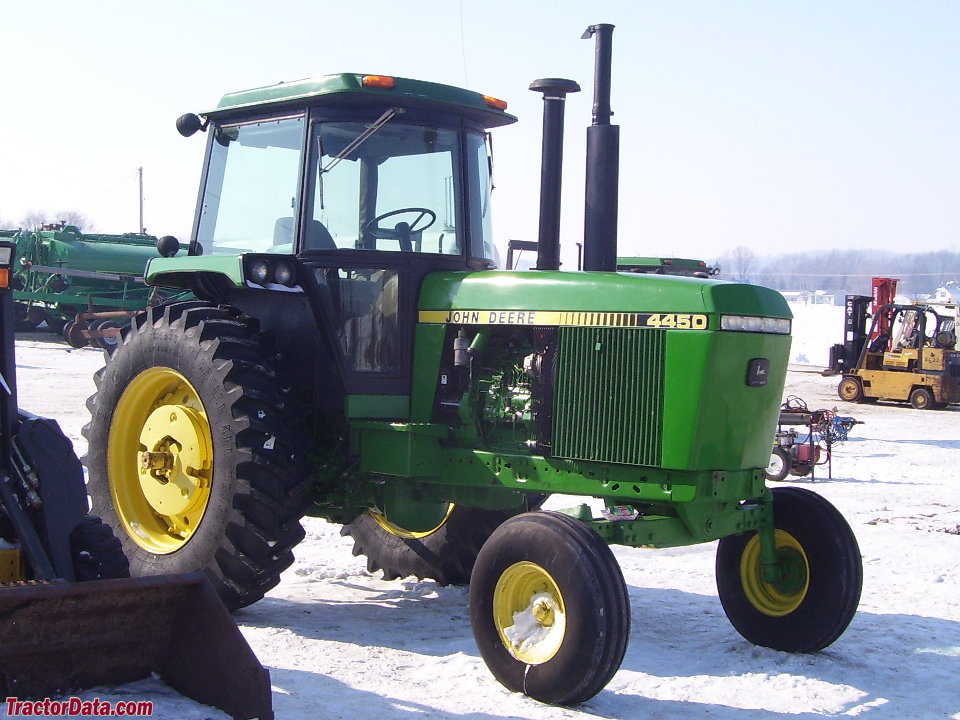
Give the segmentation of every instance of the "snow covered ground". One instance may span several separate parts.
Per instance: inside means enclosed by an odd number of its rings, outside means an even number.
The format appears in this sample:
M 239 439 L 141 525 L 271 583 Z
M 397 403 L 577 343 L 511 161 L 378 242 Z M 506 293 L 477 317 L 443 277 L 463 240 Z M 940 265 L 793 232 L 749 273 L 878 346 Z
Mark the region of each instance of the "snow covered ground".
M 858 536 L 864 562 L 864 587 L 860 610 L 845 634 L 831 647 L 815 655 L 792 655 L 750 645 L 730 626 L 717 599 L 713 570 L 715 543 L 670 550 L 615 548 L 629 588 L 633 622 L 626 660 L 607 688 L 589 702 L 576 708 L 551 707 L 507 691 L 492 678 L 480 658 L 470 632 L 466 589 L 410 580 L 386 582 L 366 572 L 363 559 L 351 556 L 351 542 L 325 521 L 306 520 L 307 538 L 297 549 L 297 561 L 266 599 L 236 614 L 237 623 L 273 679 L 275 716 L 282 720 L 321 718 L 592 720 L 596 718 L 757 720 L 771 718 L 858 717 L 874 720 L 960 717 L 960 410 L 917 411 L 905 406 L 844 404 L 835 396 L 836 379 L 792 370 L 785 393 L 803 398 L 811 409 L 832 408 L 863 421 L 835 451 L 831 478 L 819 467 L 816 480 L 798 478 L 794 484 L 819 491 L 842 511 Z M 39 333 L 17 340 L 21 407 L 57 418 L 80 452 L 85 448 L 79 429 L 88 420 L 83 401 L 93 390 L 91 375 L 103 362 L 99 350 L 71 350 Z M 792 361 L 819 369 L 826 366 L 828 347 L 842 338 L 842 308 L 796 307 Z M 226 719 L 226 715 L 181 697 L 154 679 L 118 688 L 101 688 L 80 694 L 85 698 L 154 700 L 154 717 L 181 720 Z M 551 498 L 552 508 L 576 504 L 568 498 Z

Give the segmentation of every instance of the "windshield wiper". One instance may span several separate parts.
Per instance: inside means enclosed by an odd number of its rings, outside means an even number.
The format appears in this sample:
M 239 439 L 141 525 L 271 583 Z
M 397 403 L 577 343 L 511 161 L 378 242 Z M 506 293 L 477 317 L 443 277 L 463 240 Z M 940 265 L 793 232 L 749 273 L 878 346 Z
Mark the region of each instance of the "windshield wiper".
M 329 171 L 338 164 L 375 134 L 395 116 L 404 112 L 403 108 L 395 107 L 391 107 L 371 125 L 359 135 L 330 160 L 327 165 L 320 170 L 321 175 Z
M 323 175 L 332 169 L 375 134 L 395 116 L 404 112 L 404 108 L 392 107 L 382 114 L 378 119 L 346 146 L 329 161 L 326 166 L 320 168 L 318 175 L 318 195 L 320 210 L 325 209 L 324 200 Z M 320 156 L 323 157 L 322 134 L 320 134 Z

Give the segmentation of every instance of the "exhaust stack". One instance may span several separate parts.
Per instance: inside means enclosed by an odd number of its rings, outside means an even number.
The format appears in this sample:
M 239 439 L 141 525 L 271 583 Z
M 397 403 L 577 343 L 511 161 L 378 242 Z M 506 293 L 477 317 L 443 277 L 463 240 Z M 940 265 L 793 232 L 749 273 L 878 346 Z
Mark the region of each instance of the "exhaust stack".
M 577 92 L 581 89 L 575 81 L 555 78 L 534 80 L 529 86 L 530 90 L 543 93 L 544 104 L 539 225 L 537 270 L 558 270 L 560 265 L 560 248 L 559 244 L 562 165 L 562 150 L 564 127 L 565 100 L 568 93 Z
M 581 39 L 587 39 L 596 36 L 594 98 L 592 124 L 587 129 L 583 270 L 615 271 L 617 254 L 618 185 L 619 165 L 619 126 L 609 124 L 613 113 L 610 107 L 612 40 L 613 24 L 597 24 L 587 28 Z

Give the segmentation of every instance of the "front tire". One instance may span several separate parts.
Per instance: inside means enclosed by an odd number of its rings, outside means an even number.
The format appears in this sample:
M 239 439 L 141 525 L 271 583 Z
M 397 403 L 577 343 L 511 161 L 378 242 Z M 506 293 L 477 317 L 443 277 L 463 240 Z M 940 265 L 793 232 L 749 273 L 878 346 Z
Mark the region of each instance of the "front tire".
M 107 364 L 95 377 L 98 392 L 87 401 L 92 420 L 82 431 L 88 442 L 89 491 L 94 512 L 102 517 L 120 538 L 134 576 L 204 571 L 228 607 L 234 609 L 254 603 L 279 582 L 280 573 L 293 562 L 292 548 L 305 536 L 299 521 L 305 509 L 307 469 L 303 457 L 304 443 L 288 393 L 273 366 L 274 358 L 252 320 L 234 310 L 193 302 L 151 308 L 136 318 Z
M 778 562 L 782 577 L 776 582 L 767 582 L 762 577 L 759 536 L 754 532 L 721 538 L 716 559 L 716 577 L 720 600 L 727 617 L 740 634 L 752 643 L 787 652 L 816 652 L 833 643 L 845 630 L 856 612 L 862 587 L 862 562 L 856 538 L 846 521 L 835 507 L 819 495 L 803 488 L 781 487 L 772 490 Z
M 858 378 L 852 377 L 844 377 L 838 385 L 838 396 L 843 400 L 850 402 L 858 403 L 865 399 L 861 382 Z
M 630 626 L 628 594 L 620 569 L 609 547 L 593 530 L 574 518 L 555 512 L 534 512 L 516 516 L 503 523 L 491 536 L 478 556 L 471 580 L 470 609 L 473 632 L 482 657 L 494 676 L 508 689 L 551 704 L 574 704 L 586 701 L 601 691 L 618 670 L 625 652 Z
M 780 482 L 786 479 L 790 472 L 791 466 L 791 459 L 789 451 L 782 447 L 777 446 L 772 449 L 770 461 L 767 468 L 764 473 L 765 477 L 768 481 Z
M 86 515 L 70 533 L 69 540 L 75 579 L 82 582 L 95 580 L 124 578 L 130 576 L 129 565 L 120 541 L 114 534 L 109 526 L 105 524 L 96 516 Z
M 913 389 L 909 396 L 909 402 L 914 409 L 923 410 L 930 409 L 936 406 L 935 400 L 931 390 L 921 387 Z

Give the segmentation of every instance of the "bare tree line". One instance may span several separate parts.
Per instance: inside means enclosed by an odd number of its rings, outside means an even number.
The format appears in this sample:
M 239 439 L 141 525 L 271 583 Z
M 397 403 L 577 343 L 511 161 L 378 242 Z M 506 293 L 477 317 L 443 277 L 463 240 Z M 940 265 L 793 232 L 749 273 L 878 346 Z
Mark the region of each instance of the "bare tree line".
M 8 220 L 0 214 L 0 229 L 22 229 L 32 231 L 41 229 L 44 225 L 55 224 L 55 223 L 74 226 L 83 231 L 92 229 L 92 223 L 80 212 L 73 210 L 63 210 L 55 213 L 32 211 L 18 221 Z
M 921 253 L 895 253 L 864 250 L 837 250 L 786 254 L 769 257 L 757 257 L 749 248 L 739 247 L 719 258 L 717 264 L 721 270 L 720 278 L 753 283 L 785 291 L 824 291 L 841 297 L 848 294 L 870 295 L 872 277 L 899 278 L 899 292 L 913 296 L 922 294 L 931 295 L 939 288 L 951 283 L 960 283 L 960 253 L 946 250 Z

